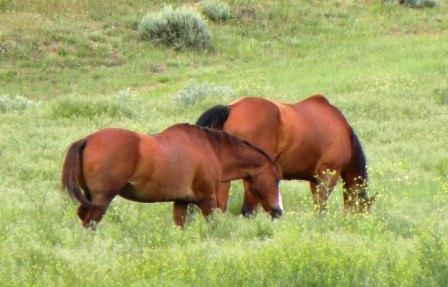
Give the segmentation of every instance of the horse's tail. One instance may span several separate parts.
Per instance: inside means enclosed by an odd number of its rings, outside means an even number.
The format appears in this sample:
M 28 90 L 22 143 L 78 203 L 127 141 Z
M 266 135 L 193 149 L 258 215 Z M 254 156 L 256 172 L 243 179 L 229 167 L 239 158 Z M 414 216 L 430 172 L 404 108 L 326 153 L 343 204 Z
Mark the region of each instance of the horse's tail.
M 222 130 L 225 123 L 229 115 L 229 110 L 230 110 L 229 106 L 223 105 L 218 105 L 209 109 L 202 114 L 199 118 L 196 123 L 196 125 L 203 127 L 207 127 L 219 130 Z
M 350 127 L 351 131 L 351 135 L 353 148 L 353 153 L 352 158 L 354 161 L 355 167 L 361 178 L 365 181 L 369 180 L 368 179 L 367 163 L 365 154 L 364 152 L 360 141 L 352 127 Z
M 360 200 L 360 204 L 359 207 L 362 212 L 366 211 L 370 211 L 371 206 L 375 201 L 378 193 L 370 197 L 368 196 L 367 191 L 368 176 L 367 165 L 366 157 L 359 139 L 354 131 L 352 127 L 350 127 L 351 131 L 352 146 L 353 150 L 352 157 L 352 163 L 353 165 L 351 174 L 360 177 L 361 181 L 354 179 L 349 179 L 342 175 L 345 182 L 347 180 L 356 186 L 361 187 L 358 191 L 358 200 Z M 351 186 L 346 186 L 349 188 Z
M 84 138 L 71 144 L 68 150 L 64 163 L 61 178 L 61 184 L 62 190 L 67 192 L 70 197 L 74 198 L 84 205 L 93 206 L 93 205 L 89 200 L 90 194 L 86 187 L 85 187 L 82 169 L 82 155 L 87 142 L 87 138 Z M 81 184 L 85 190 L 86 194 L 82 192 Z

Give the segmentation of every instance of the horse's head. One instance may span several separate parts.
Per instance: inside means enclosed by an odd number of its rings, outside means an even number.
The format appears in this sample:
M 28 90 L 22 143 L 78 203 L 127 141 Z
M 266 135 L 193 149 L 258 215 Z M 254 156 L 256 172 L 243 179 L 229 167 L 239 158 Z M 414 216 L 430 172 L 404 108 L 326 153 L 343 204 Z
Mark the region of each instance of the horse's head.
M 273 218 L 277 218 L 281 216 L 283 212 L 283 207 L 281 194 L 279 190 L 279 182 L 281 177 L 281 173 L 278 165 L 273 163 L 269 163 L 261 167 L 256 174 L 253 175 L 247 180 L 249 184 L 249 192 L 255 197 L 257 202 L 260 202 L 264 210 L 268 212 Z M 254 211 L 248 204 L 242 212 L 246 215 L 252 214 Z

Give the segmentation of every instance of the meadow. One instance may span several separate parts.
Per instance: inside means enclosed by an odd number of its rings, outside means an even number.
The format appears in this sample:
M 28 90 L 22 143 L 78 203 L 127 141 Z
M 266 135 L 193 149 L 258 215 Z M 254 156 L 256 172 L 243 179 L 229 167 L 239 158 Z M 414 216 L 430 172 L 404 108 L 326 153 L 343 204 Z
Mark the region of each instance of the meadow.
M 138 30 L 139 20 L 149 12 L 158 12 L 167 1 L 175 7 L 185 5 L 200 13 L 200 3 L 195 1 L 45 0 L 0 0 L 0 286 L 369 286 L 448 286 L 448 1 L 440 0 L 434 8 L 413 8 L 385 0 L 338 0 L 320 1 L 298 0 L 228 0 L 232 18 L 224 22 L 206 21 L 213 35 L 210 48 L 198 51 L 174 49 L 142 40 Z M 116 198 L 95 231 L 83 229 L 76 215 L 77 204 L 60 191 L 60 174 L 66 150 L 70 143 L 100 128 L 121 127 L 147 133 L 157 133 L 177 122 L 194 122 L 205 109 L 217 103 L 228 103 L 234 98 L 253 95 L 294 103 L 314 93 L 322 93 L 346 115 L 362 142 L 367 155 L 370 178 L 369 194 L 380 192 L 371 213 L 367 215 L 343 213 L 342 189 L 339 184 L 330 197 L 328 214 L 322 218 L 315 212 L 307 182 L 281 181 L 285 212 L 281 219 L 273 221 L 263 211 L 250 221 L 239 215 L 243 196 L 241 183 L 233 183 L 228 213 L 215 212 L 208 223 L 197 213 L 183 231 L 172 223 L 171 203 L 142 204 Z M 201 89 L 206 91 L 201 101 L 183 103 L 180 98 Z

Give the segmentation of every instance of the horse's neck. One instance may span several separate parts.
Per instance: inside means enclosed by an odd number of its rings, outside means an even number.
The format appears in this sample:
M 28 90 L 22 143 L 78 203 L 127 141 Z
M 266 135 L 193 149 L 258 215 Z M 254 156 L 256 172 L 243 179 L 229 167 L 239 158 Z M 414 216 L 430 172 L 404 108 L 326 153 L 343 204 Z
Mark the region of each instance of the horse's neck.
M 259 168 L 263 165 L 265 161 L 262 155 L 248 147 L 238 147 L 231 151 L 231 148 L 221 149 L 221 154 L 219 155 L 223 168 L 223 181 L 228 181 L 238 179 L 245 178 L 256 173 Z

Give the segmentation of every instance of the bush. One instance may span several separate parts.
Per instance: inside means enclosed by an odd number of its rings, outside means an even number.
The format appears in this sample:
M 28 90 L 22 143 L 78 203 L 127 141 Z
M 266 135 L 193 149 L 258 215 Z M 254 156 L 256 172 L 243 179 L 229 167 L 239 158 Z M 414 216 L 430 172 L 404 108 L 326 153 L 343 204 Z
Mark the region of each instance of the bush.
M 203 84 L 191 83 L 177 94 L 173 96 L 173 101 L 182 105 L 186 106 L 193 105 L 207 98 L 221 99 L 225 97 L 234 97 L 236 93 L 235 93 L 233 89 L 227 86 L 218 85 L 207 83 Z
M 205 49 L 210 45 L 211 39 L 211 33 L 206 23 L 199 14 L 191 10 L 184 8 L 178 8 L 174 9 L 170 6 L 167 6 L 160 12 L 154 15 L 153 14 L 149 14 L 142 19 L 139 26 L 140 33 L 142 38 L 156 43 L 160 43 L 178 49 Z
M 224 3 L 214 0 L 208 0 L 202 2 L 203 9 L 203 13 L 211 20 L 215 22 L 224 22 L 230 19 L 231 17 L 230 9 L 228 5 Z
M 429 7 L 433 7 L 437 6 L 437 1 L 435 0 L 399 0 L 400 4 L 402 4 L 410 6 L 416 8 Z
M 22 96 L 17 96 L 13 97 L 6 95 L 0 95 L 0 113 L 4 113 L 14 111 L 22 111 L 35 104 L 33 101 Z

